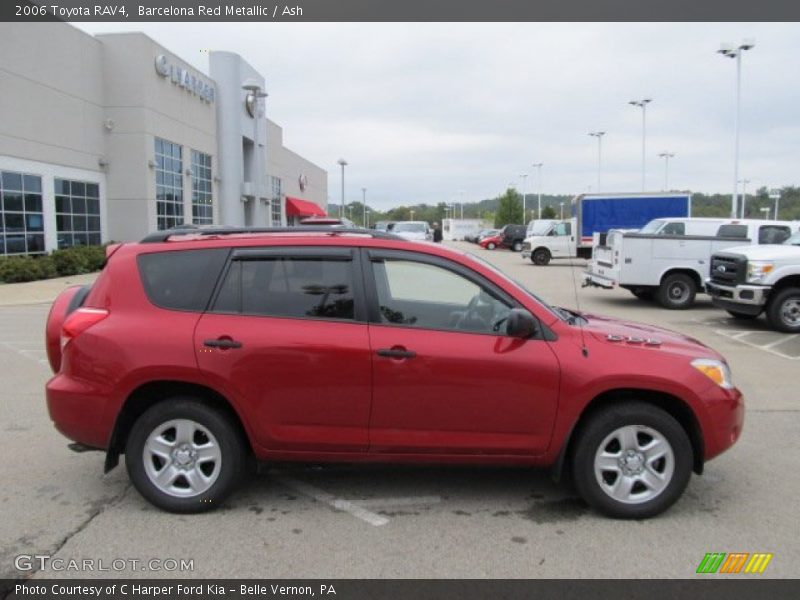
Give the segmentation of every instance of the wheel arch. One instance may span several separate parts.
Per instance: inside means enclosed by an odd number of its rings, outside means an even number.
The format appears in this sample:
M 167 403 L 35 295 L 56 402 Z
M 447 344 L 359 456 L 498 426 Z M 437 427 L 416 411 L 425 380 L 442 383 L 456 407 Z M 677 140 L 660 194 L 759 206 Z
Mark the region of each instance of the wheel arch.
M 659 282 L 659 286 L 663 284 L 665 279 L 670 276 L 676 274 L 682 274 L 690 276 L 694 281 L 697 287 L 697 291 L 703 291 L 705 287 L 702 276 L 699 272 L 694 269 L 687 267 L 674 267 L 676 268 L 671 268 L 662 273 Z
M 705 446 L 698 420 L 690 406 L 677 396 L 654 390 L 635 388 L 618 388 L 604 391 L 595 396 L 584 408 L 565 438 L 553 468 L 553 477 L 558 481 L 567 473 L 576 444 L 582 430 L 596 412 L 614 405 L 632 401 L 647 403 L 662 409 L 676 419 L 688 436 L 693 450 L 693 471 L 699 475 L 703 472 L 704 464 Z
M 253 453 L 252 444 L 241 417 L 229 400 L 212 388 L 199 384 L 176 380 L 159 380 L 145 383 L 133 390 L 124 401 L 115 421 L 107 448 L 104 469 L 106 473 L 116 467 L 119 461 L 119 456 L 123 454 L 127 439 L 136 420 L 151 407 L 171 397 L 180 396 L 192 396 L 208 406 L 220 410 L 228 416 L 245 441 L 249 454 Z
M 795 287 L 800 288 L 800 273 L 796 274 L 785 276 L 780 279 L 773 285 L 771 290 L 771 294 L 782 290 L 789 287 Z

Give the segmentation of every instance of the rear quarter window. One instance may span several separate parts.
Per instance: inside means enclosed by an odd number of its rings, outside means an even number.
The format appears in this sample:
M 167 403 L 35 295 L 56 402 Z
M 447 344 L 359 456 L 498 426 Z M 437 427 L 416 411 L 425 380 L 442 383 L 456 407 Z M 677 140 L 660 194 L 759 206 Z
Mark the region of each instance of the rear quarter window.
M 199 249 L 151 253 L 139 255 L 137 259 L 140 275 L 146 295 L 153 304 L 166 309 L 201 312 L 205 310 L 228 253 L 228 249 Z
M 718 237 L 736 238 L 747 239 L 748 235 L 748 230 L 747 225 L 737 224 L 726 224 L 719 227 L 717 234 Z

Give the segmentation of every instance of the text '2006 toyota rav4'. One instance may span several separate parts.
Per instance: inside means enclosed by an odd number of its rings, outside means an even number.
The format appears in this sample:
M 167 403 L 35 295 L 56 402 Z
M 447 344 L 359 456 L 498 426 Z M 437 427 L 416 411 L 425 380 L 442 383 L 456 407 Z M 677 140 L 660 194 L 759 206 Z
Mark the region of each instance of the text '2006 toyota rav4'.
M 680 497 L 693 471 L 731 446 L 740 435 L 744 410 L 742 397 L 731 381 L 728 366 L 719 354 L 695 340 L 670 331 L 552 307 L 490 265 L 473 256 L 433 244 L 407 242 L 388 233 L 317 229 L 182 231 L 155 233 L 140 242 L 109 247 L 107 263 L 92 287 L 66 289 L 54 302 L 47 323 L 47 349 L 54 375 L 46 388 L 49 413 L 61 433 L 82 445 L 106 450 L 106 470 L 113 468 L 122 453 L 133 485 L 149 502 L 169 511 L 192 512 L 216 507 L 235 486 L 250 460 L 431 462 L 535 465 L 569 473 L 583 498 L 602 513 L 620 518 L 643 518 L 661 513 Z

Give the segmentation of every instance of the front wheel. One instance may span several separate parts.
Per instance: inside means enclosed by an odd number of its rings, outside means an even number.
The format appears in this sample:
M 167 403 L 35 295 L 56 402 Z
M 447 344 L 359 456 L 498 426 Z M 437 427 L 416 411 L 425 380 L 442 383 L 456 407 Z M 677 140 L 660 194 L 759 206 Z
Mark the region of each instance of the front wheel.
M 767 320 L 771 327 L 779 331 L 790 333 L 800 333 L 800 288 L 786 288 L 774 294 L 769 300 L 766 311 Z
M 492 242 L 491 242 L 487 244 L 486 247 L 489 250 L 493 250 L 496 248 L 496 244 Z
M 573 471 L 575 486 L 586 502 L 601 512 L 612 517 L 638 519 L 652 517 L 666 510 L 681 496 L 690 478 L 693 461 L 693 450 L 685 430 L 672 416 L 655 406 L 638 402 L 613 405 L 594 414 L 580 432 L 573 456 Z
M 674 273 L 664 278 L 656 293 L 656 297 L 660 305 L 665 308 L 675 310 L 681 310 L 689 308 L 694 302 L 697 291 L 697 285 L 694 279 L 689 275 L 682 273 Z
M 126 465 L 131 481 L 142 496 L 157 507 L 171 512 L 186 513 L 207 511 L 218 506 L 235 487 L 244 471 L 246 460 L 244 443 L 238 430 L 226 415 L 192 397 L 169 398 L 148 409 L 135 423 L 126 444 Z
M 547 249 L 543 248 L 539 248 L 532 253 L 531 260 L 535 265 L 542 266 L 546 266 L 550 261 L 551 257 L 550 253 Z

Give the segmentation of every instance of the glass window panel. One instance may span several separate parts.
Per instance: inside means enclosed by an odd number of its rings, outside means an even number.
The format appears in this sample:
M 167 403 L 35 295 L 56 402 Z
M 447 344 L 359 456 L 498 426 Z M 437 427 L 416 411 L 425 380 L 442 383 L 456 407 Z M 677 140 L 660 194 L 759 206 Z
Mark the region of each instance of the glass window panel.
M 24 175 L 24 180 L 23 182 L 25 192 L 37 192 L 41 193 L 41 177 L 32 175 Z
M 74 241 L 74 245 L 79 246 L 83 246 L 88 245 L 88 238 L 87 234 L 83 233 L 77 233 L 73 235 Z
M 25 214 L 26 227 L 27 231 L 43 231 L 43 218 L 41 214 L 37 214 Z
M 28 235 L 28 252 L 45 252 L 44 238 L 44 234 L 37 234 L 33 235 Z
M 73 181 L 71 183 L 71 194 L 74 198 L 74 196 L 85 196 L 86 190 L 85 182 Z
M 87 218 L 82 215 L 75 215 L 72 220 L 74 232 L 82 232 L 87 230 Z
M 22 191 L 22 176 L 20 173 L 12 172 L 2 172 L 2 184 L 4 190 L 11 190 Z
M 21 192 L 11 191 L 4 190 L 3 195 L 3 210 L 7 212 L 10 211 L 23 211 L 23 197 Z
M 159 138 L 155 138 L 155 151 L 158 155 L 159 154 L 163 152 L 163 141 Z
M 92 216 L 87 218 L 87 231 L 100 231 L 100 217 Z
M 72 212 L 77 214 L 78 213 L 86 213 L 86 201 L 84 197 L 76 197 L 72 196 Z
M 86 183 L 86 193 L 87 197 L 95 198 L 99 198 L 99 185 L 95 183 Z
M 25 208 L 26 212 L 42 212 L 42 199 L 40 194 L 35 194 L 25 193 Z
M 6 253 L 10 254 L 25 253 L 26 249 L 25 236 L 16 236 L 7 235 L 6 238 Z
M 54 191 L 56 195 L 69 195 L 70 191 L 69 181 L 55 177 L 54 182 Z
M 72 240 L 72 235 L 67 233 L 63 233 L 59 232 L 57 238 L 57 244 L 59 249 L 64 248 L 71 247 L 73 243 Z
M 100 215 L 100 208 L 99 199 L 91 199 L 87 199 L 86 208 L 86 213 L 94 215 Z
M 6 232 L 23 232 L 25 227 L 24 218 L 23 214 L 19 213 L 5 213 L 5 226 Z
M 56 216 L 57 231 L 61 232 L 72 231 L 72 225 L 71 216 L 58 214 Z
M 56 212 L 63 213 L 67 213 L 71 211 L 71 202 L 69 197 L 60 195 L 55 197 Z

